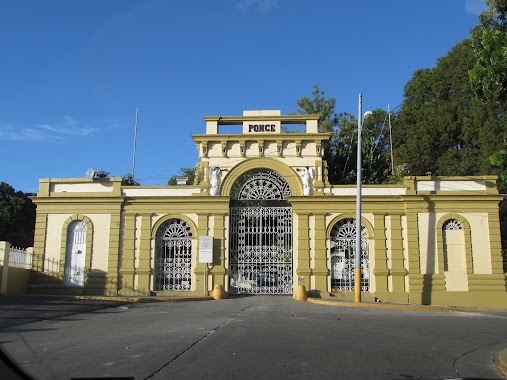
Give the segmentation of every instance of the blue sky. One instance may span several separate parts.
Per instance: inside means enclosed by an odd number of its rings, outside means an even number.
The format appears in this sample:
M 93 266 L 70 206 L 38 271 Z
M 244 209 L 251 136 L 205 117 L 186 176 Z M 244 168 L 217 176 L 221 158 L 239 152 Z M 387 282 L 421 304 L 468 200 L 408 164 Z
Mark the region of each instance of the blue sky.
M 296 110 L 296 99 L 310 94 L 316 82 L 328 96 L 336 98 L 336 111 L 356 114 L 358 94 L 363 93 L 363 109 L 394 108 L 402 103 L 404 86 L 415 70 L 434 66 L 437 59 L 469 34 L 484 6 L 482 0 L 200 0 L 74 0 L 22 0 L 16 1 L 2 0 L 0 4 L 0 45 L 2 49 L 0 64 L 0 180 L 24 192 L 37 192 L 39 178 L 84 177 L 87 167 L 110 172 L 113 177 L 131 172 L 136 105 L 139 109 L 139 117 L 135 176 L 144 185 L 165 185 L 169 177 L 184 167 L 193 167 L 198 160 L 197 149 L 189 134 L 205 132 L 203 115 L 241 115 L 243 110 L 262 109 L 280 109 L 283 115 Z

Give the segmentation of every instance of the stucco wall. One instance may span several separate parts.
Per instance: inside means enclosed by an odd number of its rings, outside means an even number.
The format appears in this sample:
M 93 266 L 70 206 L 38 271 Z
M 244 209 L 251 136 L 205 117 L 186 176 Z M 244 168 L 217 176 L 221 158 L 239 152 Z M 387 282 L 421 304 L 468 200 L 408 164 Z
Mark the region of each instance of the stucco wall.
M 108 268 L 109 238 L 110 214 L 85 214 L 92 222 L 93 226 L 92 268 L 106 272 Z M 46 251 L 46 260 L 51 259 L 57 261 L 61 261 L 62 237 L 63 230 L 65 227 L 65 223 L 73 214 L 49 214 L 47 222 Z M 92 232 L 87 230 L 87 234 Z

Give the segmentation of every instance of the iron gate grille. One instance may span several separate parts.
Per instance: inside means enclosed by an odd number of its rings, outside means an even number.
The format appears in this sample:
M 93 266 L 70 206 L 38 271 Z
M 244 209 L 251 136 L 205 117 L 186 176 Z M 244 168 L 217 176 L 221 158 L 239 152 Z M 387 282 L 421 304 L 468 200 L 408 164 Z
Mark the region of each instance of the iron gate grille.
M 232 207 L 231 212 L 231 221 L 230 292 L 234 294 L 292 294 L 292 207 Z
M 275 172 L 264 169 L 248 171 L 238 179 L 231 190 L 229 264 L 230 284 L 229 291 L 233 294 L 292 294 L 293 275 L 292 264 L 292 209 L 286 199 L 291 193 L 290 188 L 285 180 Z
M 155 275 L 155 291 L 191 291 L 191 266 L 192 236 L 190 228 L 185 221 L 177 219 L 170 219 L 161 226 L 157 237 L 156 248 Z
M 331 231 L 331 288 L 335 291 L 354 291 L 355 274 L 356 236 L 356 221 L 353 219 L 344 219 L 336 224 Z M 368 252 L 367 231 L 363 224 L 361 226 L 361 291 L 365 292 L 369 292 L 369 263 Z

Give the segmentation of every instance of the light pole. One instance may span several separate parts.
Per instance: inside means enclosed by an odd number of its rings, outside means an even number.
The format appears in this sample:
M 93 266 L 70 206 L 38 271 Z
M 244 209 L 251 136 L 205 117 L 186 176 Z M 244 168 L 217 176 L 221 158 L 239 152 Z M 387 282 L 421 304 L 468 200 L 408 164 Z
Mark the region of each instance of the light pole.
M 362 127 L 364 123 L 362 113 L 362 94 L 359 94 L 358 111 L 358 131 L 357 154 L 357 183 L 356 206 L 356 233 L 355 256 L 355 277 L 354 281 L 355 293 L 355 302 L 360 304 L 361 300 L 361 233 L 361 212 L 362 200 L 361 198 L 362 182 Z M 369 119 L 373 115 L 371 111 L 367 111 L 364 115 L 364 120 Z

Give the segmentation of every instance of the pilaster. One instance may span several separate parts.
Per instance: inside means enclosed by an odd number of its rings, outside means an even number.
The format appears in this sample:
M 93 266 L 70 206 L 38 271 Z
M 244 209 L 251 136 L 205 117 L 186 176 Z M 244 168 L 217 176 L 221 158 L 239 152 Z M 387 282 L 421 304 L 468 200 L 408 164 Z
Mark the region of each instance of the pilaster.
M 488 225 L 490 244 L 491 266 L 492 274 L 503 274 L 503 266 L 501 240 L 500 227 L 499 216 L 498 211 L 493 213 L 492 212 L 488 213 Z
M 311 273 L 310 262 L 309 231 L 309 213 L 297 214 L 298 220 L 298 263 L 296 272 L 298 277 L 298 285 L 304 285 L 308 288 L 310 285 L 310 277 Z
M 214 218 L 213 231 L 214 240 L 213 243 L 214 254 L 213 261 L 213 267 L 211 271 L 212 277 L 212 290 L 214 285 L 222 285 L 225 290 L 225 272 L 226 274 L 225 265 L 225 232 L 224 223 L 225 215 L 221 214 L 215 214 Z
M 46 242 L 47 220 L 47 214 L 37 210 L 36 218 L 35 223 L 34 246 L 34 256 L 32 260 L 32 266 L 38 271 L 45 271 L 45 260 L 46 254 L 45 250 Z
M 410 295 L 408 300 L 412 303 L 416 302 L 420 303 L 421 297 L 421 292 L 423 291 L 422 280 L 423 276 L 421 273 L 420 258 L 419 245 L 418 216 L 416 212 L 407 210 L 407 214 L 406 218 L 407 222 L 407 243 L 406 245 L 408 253 L 408 264 L 409 288 L 408 290 Z
M 315 228 L 315 241 L 314 248 L 315 246 L 314 267 L 312 271 L 314 276 L 315 290 L 320 292 L 321 296 L 329 295 L 328 282 L 329 271 L 327 265 L 326 233 L 325 218 L 324 214 L 318 214 L 314 216 Z
M 387 254 L 386 237 L 385 214 L 374 214 L 374 238 L 375 254 L 374 263 L 375 293 L 376 297 L 382 300 L 386 298 L 391 298 L 388 294 L 388 280 L 389 270 L 387 266 Z
M 118 291 L 118 269 L 120 253 L 120 245 L 121 215 L 119 209 L 118 212 L 111 214 L 109 230 L 109 241 L 108 264 L 108 271 L 106 275 L 106 286 L 104 291 L 106 295 L 117 295 Z
M 138 293 L 149 295 L 150 293 L 150 275 L 153 273 L 151 269 L 151 214 L 147 213 L 145 214 L 141 214 L 141 231 L 139 249 L 139 257 L 138 266 L 135 270 L 135 274 L 137 274 L 137 281 L 138 279 L 137 289 Z
M 123 240 L 123 255 L 120 269 L 121 279 L 121 288 L 119 292 L 120 295 L 133 295 L 135 287 L 134 275 L 135 271 L 134 263 L 135 257 L 135 231 L 136 227 L 135 224 L 136 214 L 130 214 L 125 216 Z
M 408 275 L 404 265 L 403 244 L 403 240 L 401 220 L 401 214 L 391 214 L 391 268 L 390 270 L 392 278 L 393 289 L 391 298 L 392 302 L 408 303 L 408 295 L 405 288 L 405 276 Z
M 203 214 L 201 213 L 197 215 L 197 235 L 194 241 L 198 242 L 197 243 L 196 256 L 194 273 L 196 280 L 196 284 L 194 288 L 197 293 L 201 292 L 204 286 L 204 278 L 206 270 L 206 263 L 200 263 L 198 258 L 199 246 L 199 237 L 208 235 L 208 214 Z M 205 289 L 205 296 L 209 296 L 209 289 Z

